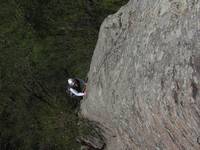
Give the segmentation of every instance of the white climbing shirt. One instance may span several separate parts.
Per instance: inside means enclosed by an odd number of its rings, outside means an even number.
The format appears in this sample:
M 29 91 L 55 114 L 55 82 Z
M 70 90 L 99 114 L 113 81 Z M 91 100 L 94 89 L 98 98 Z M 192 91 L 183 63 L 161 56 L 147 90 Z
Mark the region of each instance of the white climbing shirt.
M 70 91 L 71 92 L 75 95 L 78 96 L 84 96 L 85 94 L 80 92 L 80 93 L 75 90 L 72 88 L 69 89 Z

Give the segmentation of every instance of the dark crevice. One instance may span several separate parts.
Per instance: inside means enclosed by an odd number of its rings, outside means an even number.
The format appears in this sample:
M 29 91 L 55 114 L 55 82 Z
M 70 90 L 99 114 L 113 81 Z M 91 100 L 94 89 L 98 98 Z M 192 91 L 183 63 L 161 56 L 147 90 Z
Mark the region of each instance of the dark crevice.
M 179 104 L 178 94 L 174 89 L 173 93 L 173 97 L 175 102 L 175 104 Z
M 191 84 L 192 92 L 192 96 L 195 100 L 198 94 L 198 89 L 196 83 L 195 84 L 192 80 Z

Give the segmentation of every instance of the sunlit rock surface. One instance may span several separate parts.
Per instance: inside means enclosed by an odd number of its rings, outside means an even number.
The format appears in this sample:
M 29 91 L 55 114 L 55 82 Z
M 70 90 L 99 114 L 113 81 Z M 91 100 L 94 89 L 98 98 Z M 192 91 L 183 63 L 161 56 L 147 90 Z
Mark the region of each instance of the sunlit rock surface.
M 82 115 L 91 120 L 98 122 L 104 131 L 103 133 L 106 139 L 106 149 L 111 150 L 132 150 L 136 149 L 165 150 L 200 150 L 200 144 L 199 140 L 200 134 L 200 0 L 130 0 L 128 4 L 120 9 L 117 13 L 106 18 L 101 27 L 97 44 L 92 60 L 88 78 L 87 97 L 82 101 L 81 110 Z

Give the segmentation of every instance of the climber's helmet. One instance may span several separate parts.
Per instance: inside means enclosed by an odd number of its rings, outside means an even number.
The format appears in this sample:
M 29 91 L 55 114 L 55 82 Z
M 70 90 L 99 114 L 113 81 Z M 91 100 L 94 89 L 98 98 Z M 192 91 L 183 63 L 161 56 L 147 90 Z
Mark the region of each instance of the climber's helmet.
M 74 86 L 75 84 L 75 83 L 74 79 L 69 78 L 68 80 L 68 84 L 71 86 Z

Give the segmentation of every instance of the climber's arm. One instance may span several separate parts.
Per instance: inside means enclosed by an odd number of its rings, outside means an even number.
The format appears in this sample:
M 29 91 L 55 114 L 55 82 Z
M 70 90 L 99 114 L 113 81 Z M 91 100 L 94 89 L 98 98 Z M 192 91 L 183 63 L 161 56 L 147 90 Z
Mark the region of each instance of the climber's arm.
M 69 89 L 74 95 L 79 96 L 84 96 L 85 94 L 80 92 L 80 93 L 75 90 L 72 88 Z

